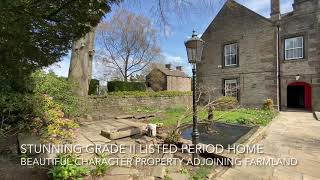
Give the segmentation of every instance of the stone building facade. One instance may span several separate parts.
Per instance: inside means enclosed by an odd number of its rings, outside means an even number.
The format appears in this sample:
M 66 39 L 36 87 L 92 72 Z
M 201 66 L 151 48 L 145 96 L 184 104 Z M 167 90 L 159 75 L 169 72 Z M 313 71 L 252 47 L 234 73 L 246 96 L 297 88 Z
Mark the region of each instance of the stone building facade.
M 293 11 L 286 14 L 281 14 L 279 0 L 271 0 L 271 18 L 266 18 L 232 0 L 228 0 L 213 21 L 202 35 L 202 39 L 206 42 L 203 52 L 203 61 L 198 65 L 198 71 L 197 75 L 199 84 L 206 87 L 212 87 L 215 91 L 215 96 L 217 97 L 225 95 L 236 96 L 242 106 L 256 107 L 260 107 L 265 99 L 271 98 L 279 109 L 296 108 L 302 108 L 310 110 L 320 110 L 320 0 L 294 0 Z
M 182 67 L 183 66 L 177 66 L 176 69 L 172 69 L 170 64 L 166 64 L 165 67 L 156 67 L 153 69 L 151 71 L 146 77 L 146 80 L 147 86 L 151 88 L 156 91 L 166 90 L 169 91 L 191 91 L 191 79 L 187 74 L 183 72 Z

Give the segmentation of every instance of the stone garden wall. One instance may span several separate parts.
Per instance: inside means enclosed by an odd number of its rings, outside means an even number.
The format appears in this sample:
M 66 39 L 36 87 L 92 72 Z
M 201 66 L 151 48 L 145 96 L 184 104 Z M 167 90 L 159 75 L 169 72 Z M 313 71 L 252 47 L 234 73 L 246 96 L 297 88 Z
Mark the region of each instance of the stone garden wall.
M 127 109 L 137 107 L 147 107 L 163 109 L 168 107 L 177 106 L 191 106 L 192 102 L 192 96 L 188 95 L 184 95 L 182 96 L 168 96 L 146 97 L 128 97 L 106 96 L 101 96 L 89 97 L 87 103 L 88 113 L 91 114 L 101 114 L 109 112 L 118 111 L 122 110 L 123 109 Z

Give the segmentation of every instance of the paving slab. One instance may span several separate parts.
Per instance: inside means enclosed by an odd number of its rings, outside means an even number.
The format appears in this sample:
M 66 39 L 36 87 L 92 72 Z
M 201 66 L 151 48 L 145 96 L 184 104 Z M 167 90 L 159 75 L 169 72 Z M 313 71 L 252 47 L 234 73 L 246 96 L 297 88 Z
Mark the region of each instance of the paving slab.
M 114 176 L 117 175 L 138 175 L 139 173 L 140 172 L 136 169 L 130 168 L 118 167 L 113 168 L 108 174 L 108 175 Z
M 165 171 L 165 167 L 163 166 L 157 165 L 159 166 L 155 166 L 152 171 L 151 175 L 157 178 L 164 179 L 165 173 L 166 173 Z
M 271 157 L 275 159 L 282 158 L 296 158 L 298 161 L 298 165 L 294 166 L 269 166 L 265 167 L 257 166 L 252 166 L 248 167 L 238 166 L 229 169 L 223 174 L 215 178 L 227 180 L 238 179 L 272 179 L 279 180 L 286 179 L 291 180 L 320 179 L 320 173 L 319 169 L 320 165 L 320 135 L 319 131 L 320 127 L 320 121 L 316 121 L 312 113 L 308 112 L 280 112 L 278 117 L 273 121 L 271 123 L 266 132 L 266 135 L 264 139 L 256 143 L 264 146 L 264 154 L 246 155 L 246 157 L 250 158 L 254 157 L 261 158 Z
M 132 179 L 134 178 L 129 175 L 107 175 L 103 177 L 99 180 L 134 180 Z
M 187 175 L 179 173 L 169 173 L 167 176 L 172 179 L 175 180 L 188 180 L 189 178 Z

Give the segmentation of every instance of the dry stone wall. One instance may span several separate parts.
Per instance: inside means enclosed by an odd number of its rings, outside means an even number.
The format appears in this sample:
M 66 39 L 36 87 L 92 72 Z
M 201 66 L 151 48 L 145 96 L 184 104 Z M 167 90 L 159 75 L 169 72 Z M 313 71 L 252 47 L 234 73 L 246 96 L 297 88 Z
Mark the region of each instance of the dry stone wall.
M 107 96 L 103 96 L 89 97 L 87 102 L 88 113 L 91 114 L 101 114 L 109 112 L 118 111 L 125 109 L 128 109 L 138 107 L 147 107 L 163 109 L 174 106 L 191 106 L 192 102 L 192 96 L 188 95 L 183 95 L 185 96 L 170 96 L 148 97 L 125 97 Z

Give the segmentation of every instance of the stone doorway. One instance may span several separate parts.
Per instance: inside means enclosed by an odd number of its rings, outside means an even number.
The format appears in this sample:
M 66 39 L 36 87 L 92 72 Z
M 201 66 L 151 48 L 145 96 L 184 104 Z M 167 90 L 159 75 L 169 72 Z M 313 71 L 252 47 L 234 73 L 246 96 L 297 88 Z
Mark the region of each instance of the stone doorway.
M 311 100 L 312 94 L 311 88 L 310 84 L 303 82 L 296 82 L 289 84 L 287 88 L 287 107 L 290 108 L 300 108 L 308 110 L 311 110 L 312 108 Z

